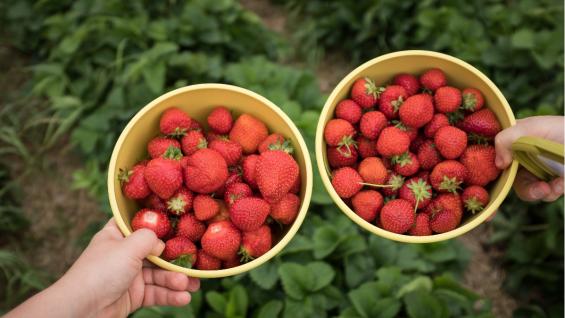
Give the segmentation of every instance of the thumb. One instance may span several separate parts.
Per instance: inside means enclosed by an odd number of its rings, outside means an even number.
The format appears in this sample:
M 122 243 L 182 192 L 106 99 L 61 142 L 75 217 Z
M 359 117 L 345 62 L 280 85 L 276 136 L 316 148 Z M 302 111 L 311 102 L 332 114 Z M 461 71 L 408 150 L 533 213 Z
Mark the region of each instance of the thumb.
M 165 247 L 165 245 L 156 235 L 153 231 L 146 229 L 139 229 L 124 239 L 123 243 L 124 253 L 132 256 L 138 259 L 142 260 L 149 255 L 154 255 L 159 256 L 162 252 Z
M 498 169 L 505 169 L 511 164 L 512 160 L 512 151 L 511 149 L 512 143 L 520 137 L 524 135 L 524 133 L 520 127 L 521 126 L 514 126 L 503 130 L 495 136 L 495 144 L 496 156 L 495 163 Z

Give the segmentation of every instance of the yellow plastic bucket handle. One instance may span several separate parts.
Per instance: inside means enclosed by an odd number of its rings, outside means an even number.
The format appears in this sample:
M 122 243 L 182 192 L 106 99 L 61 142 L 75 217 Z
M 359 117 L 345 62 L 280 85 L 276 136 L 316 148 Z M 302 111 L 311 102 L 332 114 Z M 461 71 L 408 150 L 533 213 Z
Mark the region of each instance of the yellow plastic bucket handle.
M 562 144 L 538 137 L 524 136 L 516 140 L 512 145 L 513 156 L 522 166 L 537 177 L 542 180 L 548 181 L 559 176 L 563 176 L 564 154 L 564 145 Z

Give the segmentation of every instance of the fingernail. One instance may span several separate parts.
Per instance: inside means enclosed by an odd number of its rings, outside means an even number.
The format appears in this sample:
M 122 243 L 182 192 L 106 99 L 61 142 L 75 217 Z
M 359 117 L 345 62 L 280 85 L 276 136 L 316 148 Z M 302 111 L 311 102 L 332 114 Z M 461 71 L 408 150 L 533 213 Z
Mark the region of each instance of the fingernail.
M 531 195 L 533 199 L 541 199 L 545 194 L 543 190 L 539 187 L 533 187 L 530 192 Z

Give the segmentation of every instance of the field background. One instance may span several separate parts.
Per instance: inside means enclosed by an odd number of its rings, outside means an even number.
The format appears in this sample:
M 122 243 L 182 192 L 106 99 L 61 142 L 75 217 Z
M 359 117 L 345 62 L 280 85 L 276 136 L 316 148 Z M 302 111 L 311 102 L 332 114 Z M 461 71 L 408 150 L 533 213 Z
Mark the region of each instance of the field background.
M 563 115 L 563 2 L 550 0 L 478 1 L 452 0 L 394 1 L 326 0 L 216 1 L 22 0 L 0 2 L 0 315 L 58 278 L 73 262 L 95 232 L 110 216 L 105 184 L 107 163 L 114 143 L 122 128 L 137 110 L 164 92 L 193 83 L 220 82 L 244 86 L 273 100 L 297 123 L 312 150 L 318 114 L 328 93 L 343 76 L 365 60 L 392 51 L 407 49 L 430 49 L 461 57 L 487 74 L 501 88 L 518 118 L 544 114 Z M 307 220 L 289 246 L 273 260 L 250 273 L 226 279 L 203 281 L 202 291 L 194 295 L 192 304 L 184 308 L 151 308 L 138 311 L 136 317 L 563 317 L 563 222 L 563 198 L 553 203 L 522 204 L 514 195 L 509 196 L 493 221 L 454 241 L 427 245 L 406 245 L 379 239 L 357 228 L 333 206 L 317 175 L 313 199 Z

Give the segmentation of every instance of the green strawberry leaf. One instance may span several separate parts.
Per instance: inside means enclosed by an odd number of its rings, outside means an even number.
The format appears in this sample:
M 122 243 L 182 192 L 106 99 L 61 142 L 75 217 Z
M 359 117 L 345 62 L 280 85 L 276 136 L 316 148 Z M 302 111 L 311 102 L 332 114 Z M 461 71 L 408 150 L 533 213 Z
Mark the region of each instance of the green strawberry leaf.
M 227 301 L 223 295 L 218 292 L 214 291 L 211 291 L 206 293 L 205 297 L 207 302 L 210 306 L 215 312 L 220 314 L 224 314 L 227 305 Z
M 321 289 L 325 287 L 330 284 L 333 279 L 335 275 L 334 269 L 328 264 L 323 262 L 311 262 L 306 265 L 306 268 L 309 269 L 310 273 L 314 278 L 314 284 L 310 285 L 308 290 L 313 292 Z
M 338 232 L 333 227 L 328 225 L 318 228 L 314 233 L 313 241 L 314 245 L 314 257 L 318 259 L 324 258 L 332 253 L 336 249 L 340 242 L 340 236 Z
M 276 260 L 273 261 L 264 263 L 264 264 L 256 268 L 249 272 L 252 281 L 260 287 L 264 289 L 268 290 L 274 287 L 277 282 L 279 278 L 277 271 L 280 262 Z
M 414 318 L 426 318 L 435 317 L 440 318 L 447 317 L 447 308 L 434 296 L 428 292 L 421 289 L 417 289 L 405 295 L 403 299 L 406 307 L 406 311 L 409 317 Z
M 283 308 L 283 303 L 279 300 L 271 300 L 260 307 L 257 314 L 257 318 L 277 318 L 282 310 Z
M 247 312 L 249 301 L 247 293 L 245 288 L 240 285 L 236 285 L 230 290 L 229 295 L 228 301 L 226 306 L 225 313 L 226 317 L 247 317 Z
M 280 276 L 283 289 L 288 296 L 295 299 L 299 300 L 305 298 L 309 290 L 309 286 L 313 286 L 315 283 L 315 278 L 305 266 L 294 263 L 283 263 L 278 270 Z

